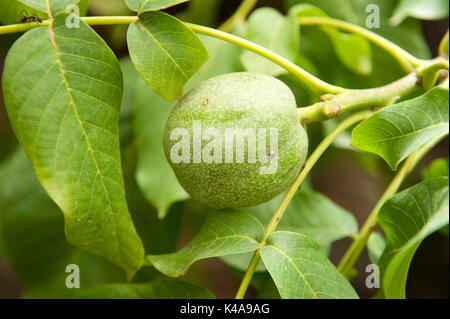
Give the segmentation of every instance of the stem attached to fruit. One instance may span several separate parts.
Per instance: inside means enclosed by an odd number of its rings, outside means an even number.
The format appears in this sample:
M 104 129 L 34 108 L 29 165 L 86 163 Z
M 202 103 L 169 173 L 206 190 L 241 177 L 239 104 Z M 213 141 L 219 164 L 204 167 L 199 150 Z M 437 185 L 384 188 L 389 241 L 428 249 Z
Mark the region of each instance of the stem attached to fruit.
M 297 110 L 300 121 L 304 123 L 323 121 L 334 118 L 343 113 L 366 107 L 380 107 L 388 105 L 420 89 L 420 85 L 417 74 L 414 72 L 401 79 L 388 85 L 377 88 L 358 90 L 349 90 L 337 95 L 327 95 L 322 97 L 322 101 L 307 107 L 300 108 Z
M 238 8 L 231 17 L 226 20 L 219 28 L 219 30 L 226 32 L 227 32 L 231 31 L 234 26 L 239 23 L 243 23 L 248 15 L 252 10 L 255 6 L 257 4 L 258 0 L 243 0 L 239 7 Z
M 350 247 L 345 254 L 338 266 L 338 270 L 345 276 L 348 278 L 352 271 L 354 266 L 365 247 L 368 241 L 370 236 L 375 229 L 377 222 L 378 213 L 384 203 L 396 193 L 406 177 L 414 168 L 417 164 L 443 137 L 440 137 L 432 140 L 411 154 L 407 159 L 379 200 Z
M 296 192 L 320 157 L 337 137 L 348 128 L 372 115 L 372 111 L 364 111 L 353 115 L 342 121 L 329 135 L 325 137 L 319 145 L 313 152 L 305 163 L 304 167 L 293 183 L 284 197 L 281 203 L 273 216 L 266 229 L 264 237 L 260 244 L 261 247 L 265 245 L 267 238 L 275 231 L 278 224 Z M 240 299 L 244 298 L 246 292 L 260 258 L 260 248 L 255 253 L 245 274 L 235 298 Z
M 346 31 L 361 35 L 382 48 L 393 56 L 400 64 L 405 71 L 410 72 L 416 67 L 422 64 L 425 60 L 420 60 L 390 41 L 375 33 L 356 25 L 343 21 L 330 18 L 320 17 L 303 17 L 299 19 L 299 25 L 323 25 L 332 26 L 340 29 Z

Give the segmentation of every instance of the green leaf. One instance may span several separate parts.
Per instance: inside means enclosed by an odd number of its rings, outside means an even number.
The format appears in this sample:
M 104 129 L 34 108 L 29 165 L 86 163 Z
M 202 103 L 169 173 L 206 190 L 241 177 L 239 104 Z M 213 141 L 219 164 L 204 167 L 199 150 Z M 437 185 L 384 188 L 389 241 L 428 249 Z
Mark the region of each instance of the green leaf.
M 128 30 L 127 40 L 131 59 L 135 65 L 138 72 L 149 87 L 168 101 L 172 101 L 181 97 L 183 86 L 198 70 L 208 58 L 208 53 L 199 38 L 188 28 L 180 21 L 173 17 L 161 12 L 147 12 L 140 16 L 140 20 L 131 24 Z
M 433 179 L 429 179 L 398 194 L 386 202 L 382 207 L 379 213 L 378 220 L 386 235 L 386 248 L 381 257 L 379 262 L 381 273 L 381 285 L 385 298 L 405 298 L 405 289 L 409 267 L 414 254 L 423 239 L 449 223 L 449 186 L 448 177 L 441 177 Z
M 190 0 L 125 0 L 125 2 L 129 9 L 140 13 L 142 12 L 159 10 L 168 8 L 169 7 L 182 3 L 189 1 Z
M 67 243 L 64 233 L 64 221 L 63 214 L 48 196 L 36 178 L 29 162 L 22 150 L 18 149 L 11 158 L 4 162 L 0 167 L 0 242 L 4 248 L 4 257 L 20 281 L 24 291 L 23 298 L 72 298 L 77 294 L 77 289 L 68 289 L 66 285 L 66 265 L 75 264 L 80 267 L 80 287 L 87 288 L 115 281 L 121 281 L 126 280 L 123 271 L 103 258 L 92 255 Z
M 30 7 L 40 11 L 48 13 L 49 9 L 53 15 L 55 15 L 66 11 L 66 8 L 70 5 L 77 4 L 81 1 L 79 0 L 16 0 Z
M 446 0 L 400 0 L 391 18 L 390 23 L 395 26 L 400 24 L 408 17 L 413 17 L 418 19 L 427 20 L 437 20 L 442 19 L 448 16 L 449 12 L 449 2 Z
M 137 161 L 136 178 L 138 185 L 149 202 L 157 208 L 159 218 L 165 217 L 171 204 L 188 198 L 187 194 L 180 185 L 177 180 L 165 157 L 163 150 L 163 133 L 165 123 L 174 105 L 170 102 L 168 102 L 149 89 L 144 82 L 139 76 L 130 60 L 126 58 L 121 64 L 124 77 L 127 105 L 132 105 L 133 119 L 133 126 L 137 155 Z
M 449 162 L 448 158 L 441 158 L 433 161 L 428 168 L 424 169 L 422 172 L 422 177 L 424 180 L 427 179 L 444 176 L 449 177 Z
M 386 244 L 384 237 L 378 232 L 375 232 L 370 235 L 367 245 L 367 248 L 369 256 L 370 261 L 374 264 L 377 264 L 385 248 Z
M 333 27 L 323 26 L 321 28 L 329 37 L 332 42 L 336 55 L 346 67 L 356 73 L 363 75 L 367 75 L 372 73 L 372 56 L 370 44 L 367 39 L 355 34 L 346 34 Z M 320 9 L 314 6 L 307 4 L 301 4 L 295 6 L 290 9 L 289 14 L 298 18 L 301 17 L 327 17 L 327 15 Z
M 214 299 L 214 295 L 206 289 L 197 285 L 179 280 L 171 279 L 163 279 L 161 280 L 140 284 L 112 284 L 94 288 L 81 294 L 80 298 L 87 299 Z
M 296 193 L 279 224 L 278 229 L 301 233 L 309 236 L 319 243 L 324 252 L 328 253 L 333 242 L 342 238 L 355 236 L 358 232 L 358 223 L 352 214 L 336 204 L 325 196 L 310 189 L 303 188 Z M 277 208 L 283 197 L 283 195 L 271 201 L 261 205 L 245 209 L 261 220 L 262 224 L 267 224 Z
M 29 159 L 38 178 L 48 193 L 64 213 L 66 235 L 70 243 L 107 258 L 122 267 L 130 277 L 140 268 L 144 257 L 142 244 L 135 230 L 126 205 L 121 165 L 118 130 L 119 111 L 122 95 L 122 76 L 117 59 L 105 43 L 91 28 L 81 21 L 79 30 L 65 28 L 66 13 L 56 17 L 53 25 L 34 29 L 26 33 L 13 45 L 6 59 L 3 77 L 3 92 L 9 118 L 15 132 Z
M 246 38 L 251 41 L 261 45 L 268 49 L 277 53 L 289 60 L 293 61 L 298 53 L 299 49 L 299 29 L 296 21 L 294 17 L 287 16 L 285 17 L 275 9 L 268 7 L 255 10 L 248 19 L 247 26 L 247 31 Z M 251 51 L 245 50 L 241 56 L 241 61 L 247 71 L 253 72 L 264 73 L 274 76 L 277 76 L 287 71 L 278 65 Z
M 400 162 L 421 146 L 433 139 L 448 134 L 449 128 L 449 95 L 448 90 L 440 87 L 435 87 L 423 95 L 382 109 L 371 116 L 355 128 L 352 133 L 353 140 L 352 145 L 359 149 L 377 154 L 385 160 L 394 171 Z
M 356 293 L 348 281 L 339 272 L 322 252 L 317 244 L 309 237 L 301 234 L 283 231 L 279 231 L 270 235 L 267 240 L 266 246 L 261 248 L 261 256 L 278 289 L 282 299 L 349 299 L 358 298 Z
M 205 221 L 200 231 L 189 244 L 179 251 L 171 254 L 157 255 L 150 255 L 146 258 L 151 262 L 154 267 L 167 276 L 177 277 L 185 274 L 189 267 L 195 262 L 202 259 L 254 251 L 259 247 L 259 242 L 262 238 L 264 234 L 264 228 L 255 217 L 247 213 L 240 211 L 223 210 L 221 211 L 211 211 L 207 212 Z

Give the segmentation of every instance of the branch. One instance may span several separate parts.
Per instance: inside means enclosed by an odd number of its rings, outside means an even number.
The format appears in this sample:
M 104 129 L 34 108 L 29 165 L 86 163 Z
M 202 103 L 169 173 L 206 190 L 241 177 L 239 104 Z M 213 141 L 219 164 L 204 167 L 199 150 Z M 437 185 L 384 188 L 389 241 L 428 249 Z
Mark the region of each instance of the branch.
M 349 90 L 337 95 L 326 95 L 322 96 L 321 101 L 310 106 L 297 109 L 298 115 L 301 122 L 306 123 L 322 121 L 337 117 L 340 114 L 362 108 L 372 107 L 376 106 L 380 107 L 388 105 L 410 94 L 420 88 L 418 75 L 414 72 L 401 79 L 388 85 L 377 88 L 358 90 Z

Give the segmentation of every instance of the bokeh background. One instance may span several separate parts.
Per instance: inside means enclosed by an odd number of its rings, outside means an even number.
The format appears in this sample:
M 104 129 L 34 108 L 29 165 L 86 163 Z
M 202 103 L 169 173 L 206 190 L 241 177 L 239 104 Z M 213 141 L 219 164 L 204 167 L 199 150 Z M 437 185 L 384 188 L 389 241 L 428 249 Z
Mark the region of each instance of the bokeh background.
M 373 155 L 331 148 L 323 157 L 312 172 L 310 181 L 314 189 L 325 194 L 334 201 L 354 214 L 361 225 L 367 217 L 382 192 L 394 174 L 382 160 Z M 407 297 L 412 298 L 449 298 L 449 254 L 448 237 L 438 232 L 426 239 L 419 248 L 412 262 L 407 287 Z M 184 279 L 203 285 L 209 289 L 219 298 L 232 298 L 239 284 L 239 274 L 231 270 L 218 258 L 195 263 Z M 197 23 L 217 27 L 230 16 L 239 5 L 240 0 L 215 0 L 210 12 L 202 11 L 188 3 L 172 8 L 166 11 L 183 19 Z M 4 259 L 0 258 L 0 298 L 17 298 L 22 296 L 22 285 L 14 271 Z M 126 26 L 94 27 L 114 51 L 119 58 L 127 55 L 126 38 Z M 7 117 L 0 91 L 0 162 L 10 156 L 17 144 Z M 448 19 L 437 21 L 420 21 L 423 34 L 432 55 L 436 55 L 438 44 L 448 28 Z M 88 15 L 126 15 L 131 14 L 124 5 L 122 0 L 91 0 Z M 436 158 L 448 156 L 448 139 L 446 139 L 427 156 L 408 179 L 404 186 L 412 185 L 420 180 L 420 171 Z M 200 224 L 199 216 L 187 213 L 180 218 L 183 230 L 177 241 L 177 248 L 181 247 L 192 238 Z M 357 265 L 358 274 L 353 283 L 361 297 L 369 299 L 375 292 L 366 288 L 364 282 L 365 278 L 364 267 L 370 263 L 365 251 Z M 19 35 L 2 35 L 0 39 L 0 74 L 3 67 L 3 63 L 8 49 Z M 351 72 L 341 67 L 335 56 L 329 56 L 330 63 L 336 63 L 336 68 L 331 75 L 324 72 L 320 74 L 325 80 L 335 83 L 344 81 L 339 78 L 339 72 Z M 334 243 L 331 258 L 334 263 L 338 262 L 351 242 L 348 238 Z M 256 7 L 270 6 L 286 13 L 285 0 L 261 0 Z M 323 132 L 321 125 L 311 125 L 309 132 L 312 145 L 318 142 L 322 136 Z M 353 83 L 369 86 L 373 83 L 379 85 L 393 80 L 380 75 L 374 76 L 372 82 L 354 80 L 349 86 Z M 248 297 L 271 297 L 275 295 L 273 286 L 264 281 L 266 294 L 258 294 L 253 290 L 249 290 Z M 376 64 L 374 68 L 385 68 L 393 74 L 390 66 Z M 342 18 L 339 12 L 327 12 L 331 17 Z M 341 2 L 354 3 L 359 1 L 350 0 Z M 340 0 L 325 0 L 333 3 Z M 316 2 L 324 4 L 324 0 Z M 359 7 L 355 5 L 354 11 Z

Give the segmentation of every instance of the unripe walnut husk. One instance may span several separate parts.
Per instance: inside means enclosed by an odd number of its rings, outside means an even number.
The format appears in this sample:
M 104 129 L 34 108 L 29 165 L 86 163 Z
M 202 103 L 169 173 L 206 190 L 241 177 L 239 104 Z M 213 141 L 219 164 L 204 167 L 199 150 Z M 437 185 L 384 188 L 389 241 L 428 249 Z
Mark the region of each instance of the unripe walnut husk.
M 253 206 L 270 200 L 288 188 L 292 183 L 304 164 L 308 147 L 308 139 L 305 129 L 300 123 L 297 116 L 295 99 L 290 89 L 282 82 L 268 75 L 244 72 L 221 75 L 204 81 L 185 95 L 174 108 L 167 122 L 164 135 L 164 148 L 166 156 L 180 183 L 192 198 L 210 206 L 218 208 L 235 208 Z

